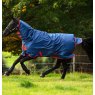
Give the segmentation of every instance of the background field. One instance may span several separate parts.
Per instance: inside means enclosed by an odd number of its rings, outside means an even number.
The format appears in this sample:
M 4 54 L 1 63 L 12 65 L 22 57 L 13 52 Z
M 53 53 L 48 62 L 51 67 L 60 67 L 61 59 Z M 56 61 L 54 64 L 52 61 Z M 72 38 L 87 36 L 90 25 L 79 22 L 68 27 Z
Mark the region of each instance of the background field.
M 60 78 L 60 74 L 50 74 L 46 77 L 44 78 L 40 78 L 39 75 L 33 75 L 33 74 L 29 76 L 23 75 L 12 75 L 8 77 L 3 76 L 2 80 L 3 82 L 2 81 L 2 86 L 3 90 L 2 91 L 3 95 L 90 95 L 94 94 L 92 92 L 92 86 L 93 84 L 92 79 L 92 75 L 81 73 L 70 73 L 66 76 L 65 80 L 61 80 Z

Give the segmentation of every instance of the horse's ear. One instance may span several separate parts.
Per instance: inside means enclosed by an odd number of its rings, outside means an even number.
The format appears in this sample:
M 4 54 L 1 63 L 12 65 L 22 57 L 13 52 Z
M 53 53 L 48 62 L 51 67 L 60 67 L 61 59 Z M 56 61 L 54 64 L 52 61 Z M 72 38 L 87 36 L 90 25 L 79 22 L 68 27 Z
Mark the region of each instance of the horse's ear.
M 18 18 L 14 17 L 12 18 L 14 22 L 18 23 Z
M 17 19 L 14 17 L 11 18 L 15 21 Z

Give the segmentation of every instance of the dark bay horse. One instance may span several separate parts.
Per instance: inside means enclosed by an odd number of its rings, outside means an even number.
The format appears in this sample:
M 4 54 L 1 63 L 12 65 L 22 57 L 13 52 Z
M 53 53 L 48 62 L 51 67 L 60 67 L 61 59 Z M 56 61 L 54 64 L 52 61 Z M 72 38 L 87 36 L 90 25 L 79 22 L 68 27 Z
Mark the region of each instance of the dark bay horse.
M 9 76 L 10 74 L 14 69 L 16 65 L 20 62 L 21 66 L 26 73 L 29 74 L 30 74 L 30 72 L 24 64 L 24 62 L 29 60 L 34 59 L 38 57 L 52 57 L 57 58 L 57 61 L 54 67 L 51 68 L 41 74 L 41 77 L 45 77 L 45 75 L 49 74 L 51 72 L 56 69 L 60 67 L 61 63 L 63 67 L 63 72 L 61 78 L 64 79 L 66 74 L 67 68 L 68 70 L 69 64 L 67 63 L 70 63 L 74 55 L 73 52 L 76 46 L 77 45 L 81 45 L 86 52 L 91 62 L 93 62 L 93 38 L 89 38 L 85 39 L 74 37 L 74 35 L 73 34 L 57 33 L 47 33 L 47 32 L 34 29 L 29 25 L 23 21 L 18 19 L 19 18 L 13 18 L 3 32 L 3 37 L 5 37 L 12 33 L 16 33 L 16 31 L 18 35 L 22 40 L 22 52 L 20 56 L 15 60 L 13 64 L 9 69 L 4 75 Z M 20 32 L 17 32 L 18 31 Z

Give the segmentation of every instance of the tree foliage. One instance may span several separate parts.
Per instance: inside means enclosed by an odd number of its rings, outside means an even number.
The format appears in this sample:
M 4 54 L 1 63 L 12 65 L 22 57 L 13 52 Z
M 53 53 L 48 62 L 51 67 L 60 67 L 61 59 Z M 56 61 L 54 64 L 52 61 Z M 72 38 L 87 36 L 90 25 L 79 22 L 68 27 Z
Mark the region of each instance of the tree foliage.
M 93 0 L 3 0 L 3 2 L 8 8 L 8 10 L 6 10 L 3 6 L 3 30 L 5 27 L 11 19 L 10 13 L 10 9 L 16 18 L 17 17 L 18 17 L 28 23 L 34 28 L 45 31 L 50 32 L 54 32 L 69 33 L 73 33 L 76 35 L 74 36 L 83 37 L 83 38 L 86 37 L 92 36 L 93 32 L 93 25 L 92 27 L 93 20 L 93 16 L 92 18 L 93 12 Z M 10 42 L 10 50 L 14 51 L 16 53 L 21 50 L 19 46 L 21 46 L 17 44 L 20 40 L 17 43 L 17 40 L 15 40 L 15 45 L 17 45 L 18 47 L 15 46 L 14 50 L 13 47 L 13 41 L 12 43 Z M 9 41 L 7 38 L 6 42 L 4 39 L 4 41 L 5 45 Z M 4 50 L 9 50 L 9 49 L 5 49 L 8 48 L 4 46 Z M 15 35 L 14 37 L 16 38 Z

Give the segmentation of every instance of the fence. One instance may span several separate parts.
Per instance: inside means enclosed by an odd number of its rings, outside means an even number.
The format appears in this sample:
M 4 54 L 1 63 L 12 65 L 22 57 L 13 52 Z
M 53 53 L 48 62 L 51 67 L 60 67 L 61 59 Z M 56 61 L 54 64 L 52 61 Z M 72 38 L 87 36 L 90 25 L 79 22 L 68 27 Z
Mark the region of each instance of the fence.
M 73 59 L 71 63 L 70 64 L 69 62 L 70 66 L 68 70 L 68 72 L 77 72 L 75 71 L 80 72 L 93 73 L 93 64 L 91 63 L 90 62 L 87 56 L 88 55 L 76 55 Z M 26 63 L 27 67 L 31 70 L 31 73 L 40 73 L 45 71 L 50 68 L 52 68 L 55 64 L 57 62 L 51 63 L 34 63 L 34 64 L 29 61 L 27 65 Z M 14 73 L 15 74 L 21 74 L 26 73 L 22 70 L 21 66 L 16 70 L 15 68 Z M 62 67 L 54 71 L 54 73 L 60 73 L 60 72 L 62 69 Z
M 71 63 L 70 64 L 69 62 L 70 66 L 68 70 L 68 72 L 76 72 L 74 71 L 81 72 L 92 73 L 93 71 L 93 64 L 91 63 L 90 62 L 87 55 L 76 55 L 73 59 Z M 56 63 L 35 63 L 37 64 L 32 67 L 30 65 L 27 67 L 31 67 L 32 72 L 36 72 L 40 73 L 48 69 L 49 68 L 54 67 L 52 66 Z M 56 70 L 53 72 L 59 73 L 60 72 L 62 68 L 60 68 Z M 33 65 L 33 64 L 32 63 L 32 65 Z
M 89 60 L 88 56 L 86 55 L 76 55 L 73 59 L 72 66 L 73 67 L 71 67 L 73 72 L 78 71 L 78 72 L 82 72 L 93 73 L 93 65 Z M 80 57 L 81 57 L 81 58 L 80 59 Z

